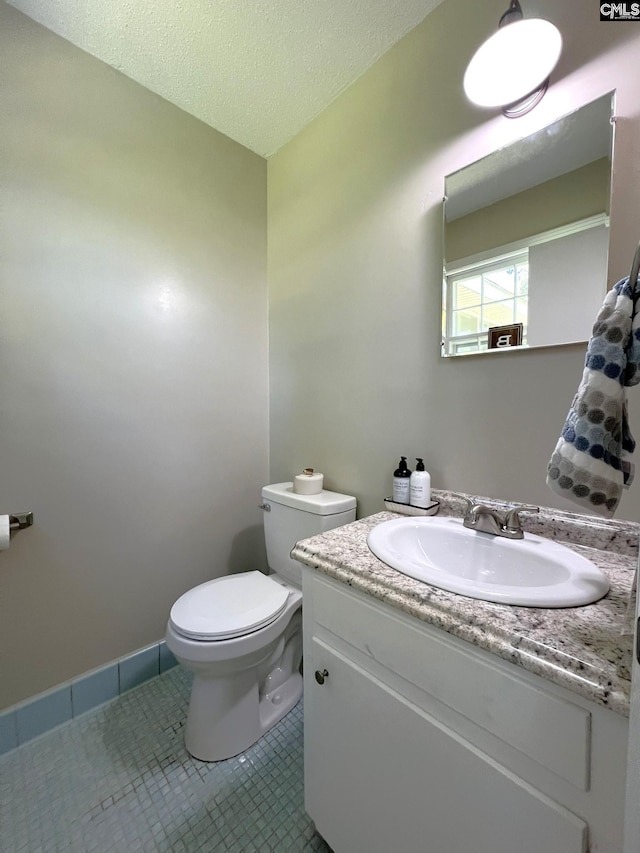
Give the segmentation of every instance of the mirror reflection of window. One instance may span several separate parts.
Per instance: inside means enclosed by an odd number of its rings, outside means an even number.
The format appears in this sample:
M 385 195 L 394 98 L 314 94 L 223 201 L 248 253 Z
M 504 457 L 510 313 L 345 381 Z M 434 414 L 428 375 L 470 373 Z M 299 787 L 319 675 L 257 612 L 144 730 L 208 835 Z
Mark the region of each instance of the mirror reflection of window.
M 523 344 L 526 344 L 527 332 L 529 263 L 527 250 L 501 260 L 474 265 L 459 272 L 453 272 L 447 276 L 447 291 L 450 301 L 445 312 L 444 347 L 448 355 L 485 351 L 488 347 L 488 330 L 492 327 L 523 323 Z
M 519 323 L 524 327 L 523 347 L 544 346 L 586 341 L 607 289 L 608 227 L 613 141 L 612 109 L 613 97 L 610 93 L 543 129 L 445 178 L 445 203 L 442 354 L 448 356 L 486 352 L 488 328 Z

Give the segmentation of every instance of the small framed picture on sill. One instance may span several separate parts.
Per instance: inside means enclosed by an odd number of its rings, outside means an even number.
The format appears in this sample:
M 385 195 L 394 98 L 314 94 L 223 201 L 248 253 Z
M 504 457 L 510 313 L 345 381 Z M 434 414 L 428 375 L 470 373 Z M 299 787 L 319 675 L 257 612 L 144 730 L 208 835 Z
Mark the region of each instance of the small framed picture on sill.
M 505 348 L 517 346 L 521 346 L 523 338 L 523 323 L 513 324 L 488 328 L 488 349 L 494 349 Z

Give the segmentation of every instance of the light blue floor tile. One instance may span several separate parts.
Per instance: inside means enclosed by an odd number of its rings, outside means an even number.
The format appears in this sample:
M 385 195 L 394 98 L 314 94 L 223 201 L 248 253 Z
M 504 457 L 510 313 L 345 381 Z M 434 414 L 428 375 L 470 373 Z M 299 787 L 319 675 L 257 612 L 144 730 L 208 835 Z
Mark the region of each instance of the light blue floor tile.
M 157 644 L 152 647 L 140 651 L 120 661 L 119 666 L 120 692 L 122 693 L 134 687 L 136 687 L 159 674 L 159 650 Z
M 0 801 L 6 806 L 0 826 L 0 849 L 20 853 L 47 851 L 71 853 L 225 853 L 331 853 L 316 831 L 304 810 L 303 771 L 302 702 L 244 754 L 225 761 L 209 764 L 191 759 L 184 746 L 183 730 L 191 683 L 189 672 L 176 666 L 159 677 L 3 756 L 0 760 Z
M 0 755 L 2 755 L 18 745 L 17 732 L 16 715 L 14 711 L 10 711 L 0 715 Z
M 74 717 L 117 697 L 119 693 L 119 665 L 115 663 L 73 681 L 71 686 L 72 696 L 72 708 Z
M 71 719 L 72 715 L 71 696 L 71 685 L 66 685 L 41 696 L 16 709 L 16 718 L 18 743 L 23 744 L 33 738 L 46 732 Z

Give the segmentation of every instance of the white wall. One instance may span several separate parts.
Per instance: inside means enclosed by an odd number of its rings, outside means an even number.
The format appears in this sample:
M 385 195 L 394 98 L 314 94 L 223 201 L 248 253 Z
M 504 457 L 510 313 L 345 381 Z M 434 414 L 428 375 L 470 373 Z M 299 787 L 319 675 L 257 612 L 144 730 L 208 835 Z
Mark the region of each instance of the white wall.
M 170 604 L 185 590 L 199 582 L 237 569 L 264 566 L 259 490 L 268 477 L 266 225 L 266 165 L 265 161 L 0 3 L 0 211 L 0 513 L 33 510 L 36 525 L 14 536 L 10 550 L 0 554 L 0 708 L 163 637 Z
M 598 312 L 603 302 L 607 288 L 607 264 L 609 237 L 609 228 L 603 225 L 529 247 L 528 345 L 533 346 L 552 345 L 560 341 L 588 341 Z
M 610 285 L 627 272 L 640 234 L 640 161 L 636 151 L 640 127 L 640 95 L 637 84 L 640 31 L 632 25 L 599 23 L 598 9 L 578 0 L 531 2 L 525 12 L 554 20 L 564 35 L 564 51 L 546 97 L 532 113 L 516 121 L 474 108 L 465 101 L 461 83 L 467 61 L 481 41 L 495 29 L 505 1 L 447 0 L 269 162 L 269 249 L 272 477 L 281 480 L 308 464 L 325 473 L 327 486 L 357 495 L 360 516 L 380 510 L 400 454 L 424 458 L 434 486 L 545 505 L 559 505 L 545 484 L 546 467 L 582 374 L 585 345 L 445 360 L 440 358 L 442 246 L 442 200 L 445 176 L 613 89 L 617 90 L 616 157 L 612 191 Z M 636 485 L 621 503 L 619 516 L 640 520 L 640 488 Z M 640 437 L 640 394 L 631 389 L 631 426 Z

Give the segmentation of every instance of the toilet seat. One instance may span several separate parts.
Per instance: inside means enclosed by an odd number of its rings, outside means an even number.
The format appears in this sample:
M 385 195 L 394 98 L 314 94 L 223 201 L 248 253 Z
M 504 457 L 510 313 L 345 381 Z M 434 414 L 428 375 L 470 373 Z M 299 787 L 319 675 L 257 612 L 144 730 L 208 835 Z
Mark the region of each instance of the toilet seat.
M 289 596 L 289 589 L 256 570 L 236 575 L 222 577 L 201 584 L 182 595 L 175 603 L 171 609 L 169 622 L 176 632 L 187 638 L 204 641 L 219 641 L 240 637 L 258 630 L 274 622 L 285 609 Z

